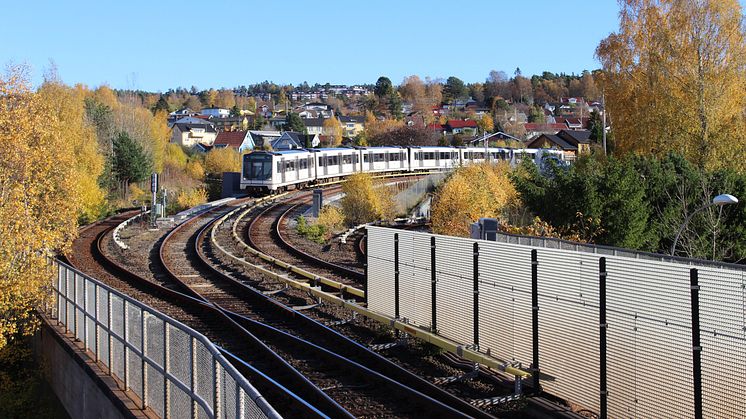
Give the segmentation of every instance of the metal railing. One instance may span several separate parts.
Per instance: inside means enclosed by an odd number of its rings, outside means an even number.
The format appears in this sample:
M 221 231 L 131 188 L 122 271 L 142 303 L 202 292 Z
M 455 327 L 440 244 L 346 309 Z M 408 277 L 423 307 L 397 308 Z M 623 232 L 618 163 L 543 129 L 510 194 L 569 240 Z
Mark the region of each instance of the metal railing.
M 44 309 L 47 317 L 56 321 L 83 343 L 93 359 L 103 364 L 122 390 L 130 390 L 136 397 L 136 401 L 141 409 L 148 409 L 163 418 L 280 418 L 280 416 L 255 388 L 224 358 L 220 352 L 206 337 L 183 324 L 117 291 L 58 260 L 52 260 L 51 264 L 57 275 L 52 288 L 53 299 Z

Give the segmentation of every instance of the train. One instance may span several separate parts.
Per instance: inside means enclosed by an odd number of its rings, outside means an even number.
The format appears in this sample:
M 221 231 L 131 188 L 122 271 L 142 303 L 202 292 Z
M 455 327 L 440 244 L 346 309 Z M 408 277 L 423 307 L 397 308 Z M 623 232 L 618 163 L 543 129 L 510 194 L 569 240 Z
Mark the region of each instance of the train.
M 539 163 L 548 158 L 564 162 L 563 151 L 551 149 L 528 149 L 438 146 L 377 146 L 375 147 L 355 147 L 294 149 L 274 151 L 254 151 L 243 156 L 240 188 L 248 193 L 261 194 L 270 194 L 293 189 L 300 189 L 313 185 L 335 180 L 360 172 L 372 173 L 423 172 L 449 170 L 465 164 L 484 161 L 488 153 L 491 161 L 508 161 L 517 163 L 524 159 L 529 158 Z

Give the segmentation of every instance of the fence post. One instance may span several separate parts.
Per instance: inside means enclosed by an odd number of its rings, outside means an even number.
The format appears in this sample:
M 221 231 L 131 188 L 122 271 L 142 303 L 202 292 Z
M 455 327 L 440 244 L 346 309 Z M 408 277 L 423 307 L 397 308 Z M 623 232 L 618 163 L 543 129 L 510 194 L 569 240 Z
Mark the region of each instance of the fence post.
M 192 395 L 196 394 L 198 383 L 197 372 L 198 368 L 197 357 L 197 341 L 194 336 L 190 336 L 190 351 L 191 369 L 190 373 L 191 377 L 190 390 L 191 388 Z M 191 396 L 191 415 L 192 419 L 199 418 L 199 410 L 198 412 L 199 405 L 198 405 L 195 397 Z
M 532 285 L 532 371 L 533 389 L 536 394 L 541 393 L 540 377 L 539 354 L 539 332 L 538 313 L 539 309 L 538 302 L 538 263 L 537 250 L 533 249 L 531 252 L 532 277 L 531 281 Z
M 607 399 L 608 395 L 607 386 L 607 344 L 606 297 L 606 281 L 607 277 L 606 264 L 606 260 L 604 256 L 599 259 L 599 360 L 600 410 L 599 419 L 605 419 L 608 417 L 607 408 Z
M 99 326 L 100 316 L 99 291 L 99 287 L 96 283 L 92 283 L 94 290 L 94 314 L 95 318 L 94 325 L 94 338 L 95 354 L 95 358 L 96 362 L 100 362 L 100 353 L 99 330 Z
M 87 314 L 88 306 L 87 289 L 86 285 L 88 281 L 87 281 L 85 277 L 82 277 L 83 305 L 83 317 L 82 315 L 83 325 L 82 323 L 83 331 L 82 335 L 84 348 L 85 350 L 89 350 L 89 344 L 88 339 L 89 339 L 87 326 L 88 322 L 88 312 Z
M 394 272 L 395 276 L 394 281 L 395 303 L 395 318 L 399 319 L 400 312 L 399 289 L 399 234 L 395 232 L 394 237 Z
M 433 333 L 437 333 L 437 320 L 436 297 L 436 283 L 437 279 L 436 270 L 436 240 L 434 236 L 431 236 L 430 240 L 431 246 L 431 330 Z
M 476 348 L 479 349 L 479 277 L 479 271 L 478 267 L 479 259 L 479 245 L 476 241 L 473 245 L 473 342 Z
M 702 349 L 700 339 L 699 291 L 698 276 L 698 270 L 693 267 L 690 271 L 691 314 L 692 332 L 693 379 L 694 401 L 694 415 L 695 419 L 703 419 L 702 396 L 701 358 L 701 353 Z
M 170 370 L 170 329 L 166 321 L 163 321 L 163 333 L 164 337 L 163 362 L 164 377 L 163 398 L 164 418 L 167 419 L 171 417 L 170 406 L 170 381 L 168 377 Z
M 73 323 L 73 336 L 74 340 L 78 341 L 77 317 L 78 306 L 77 295 L 77 279 L 78 275 L 74 272 L 73 273 Z
M 127 343 L 129 341 L 128 336 L 128 319 L 127 300 L 122 297 L 123 305 L 122 303 L 123 311 L 123 364 L 124 386 L 125 392 L 129 387 L 129 372 L 128 363 L 129 353 Z
M 368 287 L 369 280 L 369 276 L 368 261 L 369 257 L 368 238 L 368 233 L 366 228 L 363 237 L 365 251 L 364 272 L 364 301 L 367 307 L 368 299 L 368 295 L 369 285 Z
M 213 358 L 213 368 L 214 376 L 213 374 L 214 382 L 213 380 L 214 390 L 214 409 L 213 413 L 215 418 L 219 418 L 223 416 L 222 412 L 223 408 L 222 404 L 221 381 L 220 362 L 215 358 Z
M 146 360 L 147 356 L 147 329 L 146 312 L 140 308 L 141 326 L 141 369 L 142 409 L 146 408 L 148 401 L 147 393 L 148 389 L 147 382 L 147 364 Z

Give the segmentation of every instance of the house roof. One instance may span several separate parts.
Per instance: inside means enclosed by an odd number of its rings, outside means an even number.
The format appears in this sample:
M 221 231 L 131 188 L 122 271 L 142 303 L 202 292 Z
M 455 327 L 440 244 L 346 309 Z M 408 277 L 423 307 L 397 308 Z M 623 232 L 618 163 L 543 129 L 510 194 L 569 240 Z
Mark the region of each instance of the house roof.
M 446 125 L 452 129 L 455 128 L 475 128 L 478 126 L 477 125 L 476 121 L 472 120 L 464 120 L 466 121 L 458 120 L 450 120 L 448 121 L 447 121 Z
M 306 127 L 312 127 L 310 126 L 317 127 L 323 127 L 324 118 L 302 118 L 303 122 Z
M 186 123 L 177 123 L 173 125 L 182 132 L 187 131 L 194 129 L 204 129 L 206 132 L 215 133 L 217 132 L 214 125 L 208 123 L 204 124 Z
M 557 133 L 557 136 L 574 145 L 581 144 L 586 144 L 590 142 L 590 138 L 591 132 L 588 130 L 562 130 Z
M 544 139 L 558 146 L 560 149 L 568 151 L 577 151 L 577 146 L 573 145 L 556 135 L 548 134 L 543 134 L 529 141 L 526 145 L 527 148 L 533 148 L 537 146 Z
M 442 131 L 445 129 L 442 124 L 433 123 L 427 125 L 427 128 L 430 129 L 438 131 Z
M 341 123 L 364 123 L 366 117 L 362 116 L 340 116 L 338 117 Z
M 248 131 L 226 131 L 218 133 L 218 134 L 215 140 L 214 145 L 219 147 L 222 146 L 238 148 L 241 146 L 247 135 Z

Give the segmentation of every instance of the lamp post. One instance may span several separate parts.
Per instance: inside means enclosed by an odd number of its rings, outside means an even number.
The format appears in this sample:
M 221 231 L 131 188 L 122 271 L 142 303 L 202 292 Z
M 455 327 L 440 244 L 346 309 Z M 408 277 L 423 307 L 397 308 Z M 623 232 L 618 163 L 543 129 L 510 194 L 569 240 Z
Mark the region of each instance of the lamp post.
M 718 206 L 722 208 L 723 206 L 733 204 L 737 204 L 738 200 L 735 196 L 728 194 L 722 194 L 713 198 L 712 202 L 705 205 L 699 208 L 690 214 L 684 221 L 680 227 L 675 238 L 671 247 L 670 253 L 673 257 L 675 251 L 676 245 L 679 239 L 681 234 L 687 225 L 694 215 L 710 207 L 714 206 Z

